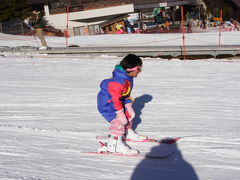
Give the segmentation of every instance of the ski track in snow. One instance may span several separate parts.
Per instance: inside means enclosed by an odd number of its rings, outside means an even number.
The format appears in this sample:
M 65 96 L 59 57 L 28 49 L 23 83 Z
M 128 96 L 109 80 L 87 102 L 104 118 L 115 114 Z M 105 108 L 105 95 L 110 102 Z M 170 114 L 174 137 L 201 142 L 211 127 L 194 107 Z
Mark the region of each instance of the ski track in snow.
M 134 108 L 136 112 L 136 121 L 141 121 L 137 126 L 137 131 L 153 138 L 182 137 L 177 144 L 170 146 L 177 151 L 171 158 L 159 160 L 128 157 L 116 157 L 87 155 L 80 152 L 95 151 L 99 145 L 94 136 L 106 134 L 108 125 L 97 111 L 96 106 L 96 96 L 99 90 L 99 84 L 102 79 L 110 77 L 113 67 L 122 59 L 118 57 L 89 57 L 60 59 L 48 57 L 43 58 L 35 57 L 9 57 L 0 57 L 0 180 L 91 180 L 95 179 L 106 180 L 130 179 L 135 180 L 155 179 L 174 180 L 193 180 L 197 179 L 206 180 L 238 180 L 240 175 L 240 126 L 239 122 L 240 114 L 240 72 L 240 59 L 231 60 L 205 60 L 197 61 L 165 60 L 145 58 L 143 71 L 135 81 L 135 86 L 132 93 L 135 98 Z M 152 151 L 152 147 L 162 146 L 154 143 L 128 143 L 133 147 L 144 152 Z

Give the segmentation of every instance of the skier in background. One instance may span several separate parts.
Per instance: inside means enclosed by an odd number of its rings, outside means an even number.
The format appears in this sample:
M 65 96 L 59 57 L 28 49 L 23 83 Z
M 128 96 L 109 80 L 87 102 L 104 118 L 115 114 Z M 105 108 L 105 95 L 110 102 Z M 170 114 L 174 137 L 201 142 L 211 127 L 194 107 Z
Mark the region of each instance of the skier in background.
M 47 49 L 47 44 L 45 39 L 43 35 L 43 27 L 44 25 L 41 13 L 38 11 L 34 10 L 33 12 L 32 10 L 32 15 L 30 17 L 26 18 L 26 21 L 24 22 L 27 22 L 29 27 L 31 28 L 35 36 L 37 36 L 41 42 L 41 47 L 38 48 L 41 49 Z
M 123 30 L 122 24 L 116 23 L 116 28 L 117 34 L 123 34 L 124 32 L 124 28 Z
M 233 27 L 234 32 L 235 30 L 239 31 L 238 25 L 240 25 L 238 21 L 234 19 L 232 23 L 233 23 L 234 29 Z
M 107 145 L 99 149 L 99 151 L 106 151 L 115 153 L 132 154 L 136 154 L 139 152 L 133 149 L 124 142 L 123 138 L 129 139 L 137 141 L 147 139 L 147 137 L 140 135 L 133 130 L 132 127 L 133 122 L 132 121 L 135 115 L 134 111 L 132 107 L 133 100 L 130 95 L 133 87 L 133 78 L 136 78 L 142 69 L 142 60 L 137 56 L 132 54 L 128 54 L 120 63 L 120 64 L 115 66 L 112 78 L 103 80 L 100 85 L 100 91 L 97 97 L 98 110 L 106 120 L 110 123 L 109 134 L 109 139 Z
M 192 21 L 190 20 L 191 21 L 187 21 L 187 33 L 192 33 Z

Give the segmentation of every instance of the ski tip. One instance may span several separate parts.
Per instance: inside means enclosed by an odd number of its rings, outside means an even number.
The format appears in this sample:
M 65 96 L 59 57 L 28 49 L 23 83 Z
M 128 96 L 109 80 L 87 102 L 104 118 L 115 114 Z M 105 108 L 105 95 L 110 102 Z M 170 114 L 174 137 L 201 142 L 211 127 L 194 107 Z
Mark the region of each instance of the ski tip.
M 159 143 L 168 144 L 172 144 L 177 142 L 180 138 L 181 137 L 176 137 L 178 138 L 173 138 L 165 139 L 158 141 Z

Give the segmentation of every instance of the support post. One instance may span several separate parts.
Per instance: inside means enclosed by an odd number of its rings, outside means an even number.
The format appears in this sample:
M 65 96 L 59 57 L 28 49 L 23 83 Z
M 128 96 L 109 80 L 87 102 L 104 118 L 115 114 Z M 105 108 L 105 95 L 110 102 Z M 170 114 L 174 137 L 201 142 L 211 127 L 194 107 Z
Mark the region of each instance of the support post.
M 22 37 L 24 34 L 24 28 L 23 21 L 21 21 L 21 33 Z
M 185 41 L 184 26 L 184 9 L 182 5 L 181 8 L 181 15 L 182 23 L 181 21 L 182 34 L 183 48 L 184 59 L 186 59 L 186 50 Z
M 2 33 L 3 32 L 2 23 L 1 21 L 0 23 L 0 33 Z
M 66 40 L 66 47 L 68 47 L 68 38 L 69 34 L 68 30 L 69 16 L 69 6 L 67 6 L 66 9 L 67 18 L 65 19 L 67 19 L 66 26 L 65 36 Z
M 221 40 L 222 26 L 222 8 L 220 11 L 220 19 L 219 32 L 219 47 L 221 44 Z

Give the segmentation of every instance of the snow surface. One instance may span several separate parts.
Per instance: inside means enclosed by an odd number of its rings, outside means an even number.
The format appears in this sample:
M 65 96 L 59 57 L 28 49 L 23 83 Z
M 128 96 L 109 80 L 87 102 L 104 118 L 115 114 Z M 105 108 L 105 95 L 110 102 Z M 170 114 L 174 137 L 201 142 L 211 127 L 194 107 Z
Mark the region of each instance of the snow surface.
M 82 47 L 95 46 L 151 46 L 155 45 L 160 46 L 172 45 L 181 46 L 182 44 L 182 34 L 176 33 L 168 33 L 164 34 L 134 34 L 112 35 L 108 35 L 86 36 L 80 36 L 72 37 L 68 38 L 68 45 L 78 45 Z M 219 32 L 215 31 L 210 32 L 202 33 L 195 33 L 185 34 L 186 45 L 219 45 Z M 36 42 L 36 38 L 32 36 L 19 36 L 3 34 L 0 33 L 0 46 L 13 46 L 11 47 L 20 46 L 37 46 L 41 42 Z M 222 32 L 220 37 L 220 41 L 221 45 L 240 45 L 240 31 L 232 31 L 230 32 Z M 66 39 L 63 37 L 45 37 L 48 46 L 53 47 L 66 47 Z
M 123 57 L 58 56 L 32 56 L 24 55 L 18 56 L 9 54 L 0 58 L 0 180 L 109 180 L 129 179 L 134 180 L 229 180 L 238 180 L 240 175 L 240 126 L 239 122 L 240 114 L 240 59 L 202 60 L 164 60 L 157 58 L 143 58 L 144 66 L 143 71 L 136 80 L 132 95 L 135 97 L 134 108 L 136 112 L 135 127 L 138 132 L 153 138 L 182 137 L 177 144 L 170 146 L 177 151 L 173 156 L 167 159 L 147 159 L 132 157 L 115 157 L 87 155 L 80 152 L 96 151 L 98 144 L 95 139 L 95 135 L 103 135 L 107 133 L 108 124 L 97 111 L 96 104 L 96 96 L 99 90 L 99 83 L 105 78 L 110 77 L 113 68 Z M 180 34 L 156 35 L 112 35 L 81 37 L 77 37 L 69 39 L 76 44 L 93 45 L 125 43 L 140 44 L 144 42 L 159 41 L 165 38 L 172 39 Z M 27 45 L 36 45 L 35 41 L 26 41 L 33 37 L 12 36 L 0 33 L 0 45 L 16 46 Z M 131 143 L 131 147 L 147 152 L 162 146 L 152 143 Z M 228 32 L 225 44 L 239 44 L 239 32 Z M 63 38 L 48 37 L 47 40 L 51 46 L 60 42 L 65 42 Z M 212 33 L 202 33 L 200 34 L 192 34 L 195 38 L 205 40 L 209 37 L 213 37 Z

